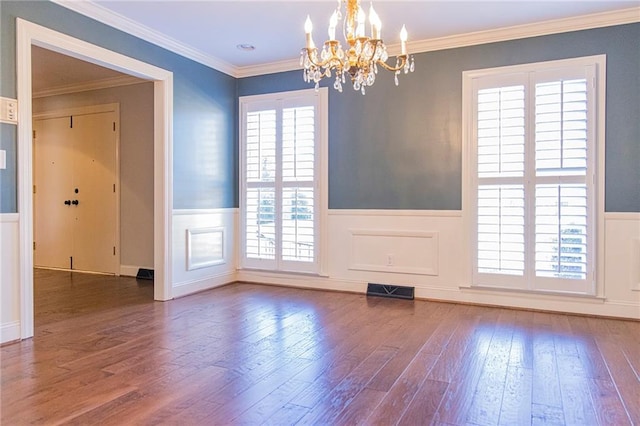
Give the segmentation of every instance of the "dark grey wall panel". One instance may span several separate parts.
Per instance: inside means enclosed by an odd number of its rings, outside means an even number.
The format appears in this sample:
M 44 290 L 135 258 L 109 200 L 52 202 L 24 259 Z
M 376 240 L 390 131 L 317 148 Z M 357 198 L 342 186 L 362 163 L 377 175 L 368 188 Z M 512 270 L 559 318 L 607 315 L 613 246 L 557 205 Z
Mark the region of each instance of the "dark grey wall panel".
M 364 97 L 350 89 L 340 95 L 330 88 L 329 109 L 329 207 L 335 209 L 416 209 L 457 210 L 461 208 L 461 126 L 462 72 L 468 70 L 601 54 L 607 54 L 606 177 L 606 212 L 640 212 L 640 89 L 640 23 L 417 54 L 415 73 L 401 76 L 399 88 L 394 86 L 392 74 L 381 71 L 375 84 Z M 311 87 L 302 82 L 301 71 L 240 79 L 238 90 L 239 96 Z
M 0 1 L 1 36 L 2 50 L 0 60 L 0 95 L 11 97 L 16 97 L 15 54 L 15 19 L 18 17 L 174 72 L 174 208 L 184 209 L 199 208 L 224 208 L 237 206 L 237 156 L 234 148 L 236 140 L 236 82 L 234 78 L 176 54 L 49 2 L 37 1 Z M 2 179 L 0 188 L 3 193 L 15 193 L 15 179 Z

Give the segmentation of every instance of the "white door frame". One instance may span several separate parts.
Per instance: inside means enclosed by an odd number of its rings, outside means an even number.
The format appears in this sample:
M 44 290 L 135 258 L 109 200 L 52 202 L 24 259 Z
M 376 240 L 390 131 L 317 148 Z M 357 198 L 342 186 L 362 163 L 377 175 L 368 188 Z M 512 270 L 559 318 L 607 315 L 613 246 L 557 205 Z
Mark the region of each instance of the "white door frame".
M 32 115 L 32 126 L 34 121 L 46 119 L 95 114 L 111 112 L 115 113 L 117 125 L 117 131 L 115 135 L 115 169 L 114 182 L 117 186 L 114 188 L 115 196 L 115 232 L 114 239 L 116 258 L 113 273 L 120 276 L 121 254 L 120 239 L 120 217 L 121 213 L 120 196 L 121 191 L 120 160 L 120 131 L 121 127 L 120 112 L 120 107 L 119 103 L 108 103 L 77 107 L 59 109 L 33 114 Z M 38 219 L 36 214 L 34 226 Z M 35 147 L 35 142 L 33 142 L 31 147 Z M 33 170 L 36 174 L 38 170 Z
M 17 17 L 16 24 L 17 97 L 19 107 L 17 136 L 18 166 L 19 258 L 20 316 L 20 333 L 22 339 L 32 337 L 34 332 L 33 281 L 33 257 L 32 244 L 33 240 L 32 163 L 32 92 L 31 69 L 31 46 L 35 45 L 82 60 L 141 78 L 154 81 L 154 286 L 154 300 L 168 300 L 172 298 L 171 287 L 172 166 L 173 88 L 173 76 L 171 72 L 27 21 Z

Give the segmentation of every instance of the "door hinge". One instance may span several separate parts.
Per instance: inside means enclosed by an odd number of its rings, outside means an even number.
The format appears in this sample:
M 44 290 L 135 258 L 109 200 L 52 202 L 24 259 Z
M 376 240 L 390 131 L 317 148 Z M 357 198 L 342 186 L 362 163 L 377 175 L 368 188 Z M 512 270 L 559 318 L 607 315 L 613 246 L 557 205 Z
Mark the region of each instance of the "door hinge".
M 33 249 L 35 252 L 36 248 L 36 243 L 34 240 L 33 245 Z
M 113 122 L 113 130 L 115 133 L 116 129 L 116 124 L 117 123 Z
M 36 194 L 36 185 L 33 185 L 33 194 Z
M 33 133 L 33 139 L 36 139 L 36 132 L 34 129 L 32 133 Z
M 73 116 L 70 116 L 70 128 L 73 128 Z
M 113 191 L 115 194 L 116 190 L 116 184 L 113 184 Z
M 113 250 L 113 254 L 115 257 L 116 253 L 116 248 L 114 245 Z

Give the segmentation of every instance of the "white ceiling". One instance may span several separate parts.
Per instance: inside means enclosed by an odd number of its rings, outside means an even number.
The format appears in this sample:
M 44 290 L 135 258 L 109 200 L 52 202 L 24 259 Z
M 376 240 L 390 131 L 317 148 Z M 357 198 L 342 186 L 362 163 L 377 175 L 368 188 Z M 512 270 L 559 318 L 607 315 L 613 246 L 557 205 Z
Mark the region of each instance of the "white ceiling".
M 135 1 L 109 0 L 93 0 L 93 4 L 98 6 L 172 39 L 205 55 L 236 67 L 256 66 L 298 58 L 300 50 L 305 44 L 304 22 L 308 13 L 314 23 L 314 39 L 319 46 L 326 38 L 328 21 L 336 5 L 336 0 L 274 1 L 227 1 L 205 0 L 196 1 L 156 0 Z M 411 42 L 501 28 L 636 7 L 640 5 L 640 1 L 592 0 L 583 1 L 571 0 L 542 1 L 510 0 L 486 1 L 482 0 L 468 1 L 434 0 L 422 1 L 374 0 L 373 4 L 383 23 L 382 37 L 388 45 L 399 43 L 399 31 L 405 23 Z M 251 44 L 257 48 L 251 52 L 241 51 L 235 47 L 239 44 Z M 362 0 L 363 9 L 368 12 L 370 1 Z
M 273 71 L 296 68 L 300 50 L 305 44 L 304 22 L 308 13 L 314 23 L 314 40 L 318 46 L 325 40 L 328 20 L 336 5 L 336 0 L 268 1 L 171 0 L 52 0 L 59 4 L 177 52 L 235 76 L 251 75 L 265 69 Z M 399 31 L 404 23 L 409 33 L 409 51 L 430 42 L 471 34 L 479 34 L 507 28 L 542 23 L 556 22 L 581 16 L 626 10 L 632 21 L 640 21 L 640 1 L 586 0 L 529 1 L 523 0 L 474 1 L 434 0 L 418 1 L 376 0 L 373 4 L 383 23 L 382 37 L 394 55 L 394 46 L 399 43 Z M 99 78 L 112 78 L 106 70 L 65 63 L 64 58 L 42 52 L 34 51 L 34 86 L 48 87 Z M 236 48 L 240 44 L 255 45 L 255 50 L 248 52 Z M 362 0 L 363 8 L 368 11 L 370 2 Z

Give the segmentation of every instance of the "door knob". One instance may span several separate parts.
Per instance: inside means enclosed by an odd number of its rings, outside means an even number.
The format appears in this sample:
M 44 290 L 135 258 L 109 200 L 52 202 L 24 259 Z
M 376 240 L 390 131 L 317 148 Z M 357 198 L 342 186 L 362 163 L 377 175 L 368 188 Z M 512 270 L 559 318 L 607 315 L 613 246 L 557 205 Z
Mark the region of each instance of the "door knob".
M 71 200 L 65 200 L 64 203 L 66 205 L 71 205 Z
M 79 201 L 78 200 L 74 200 L 71 202 L 72 204 L 77 206 L 79 203 Z

